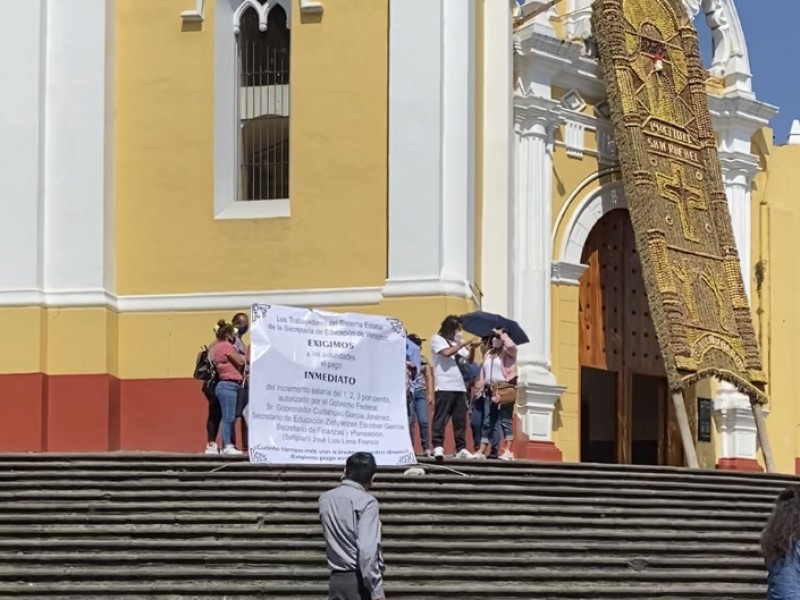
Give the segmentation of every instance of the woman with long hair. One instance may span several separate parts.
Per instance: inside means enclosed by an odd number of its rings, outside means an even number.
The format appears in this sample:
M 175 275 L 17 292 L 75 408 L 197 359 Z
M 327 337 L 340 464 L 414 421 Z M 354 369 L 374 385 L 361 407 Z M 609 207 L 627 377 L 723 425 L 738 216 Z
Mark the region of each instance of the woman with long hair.
M 236 335 L 233 325 L 220 319 L 217 330 L 217 344 L 215 344 L 211 353 L 211 360 L 217 370 L 218 380 L 215 393 L 221 407 L 222 419 L 222 431 L 223 445 L 222 454 L 236 455 L 241 453 L 235 446 L 235 438 L 234 427 L 236 415 L 237 398 L 244 379 L 245 359 L 234 347 Z
M 505 460 L 514 460 L 513 447 L 513 424 L 517 376 L 516 370 L 517 362 L 517 347 L 505 329 L 494 329 L 487 341 L 487 351 L 484 355 L 479 380 L 476 386 L 484 400 L 484 412 L 481 442 L 476 458 L 485 459 L 490 449 L 490 440 L 493 438 L 499 422 L 504 438 L 504 449 L 500 459 Z M 507 394 L 512 396 L 510 401 L 502 403 L 499 390 L 501 387 L 508 388 Z
M 779 496 L 774 509 L 761 535 L 761 548 L 768 574 L 768 587 L 767 600 L 800 600 L 800 487 L 792 486 L 783 491 Z

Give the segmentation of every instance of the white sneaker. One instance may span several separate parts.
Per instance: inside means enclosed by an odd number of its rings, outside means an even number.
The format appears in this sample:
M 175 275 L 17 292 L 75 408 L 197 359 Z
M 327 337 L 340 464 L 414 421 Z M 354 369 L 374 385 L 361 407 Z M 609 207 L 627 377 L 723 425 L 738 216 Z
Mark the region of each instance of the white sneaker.
M 242 452 L 232 445 L 229 445 L 225 446 L 221 453 L 221 454 L 226 455 L 242 455 Z
M 476 457 L 466 449 L 461 449 L 455 456 L 455 458 L 460 459 L 473 459 Z
M 205 449 L 204 453 L 208 455 L 215 455 L 219 454 L 219 450 L 218 446 L 215 442 L 212 442 L 208 443 Z
M 515 459 L 513 452 L 509 451 L 510 450 L 505 450 L 501 456 L 498 457 L 502 460 L 511 461 Z
M 443 447 L 436 447 L 435 449 L 434 447 L 433 455 L 437 463 L 438 462 L 443 462 L 444 460 L 444 451 Z
M 487 460 L 487 456 L 483 453 L 481 452 L 477 452 L 471 457 L 479 461 L 483 460 Z

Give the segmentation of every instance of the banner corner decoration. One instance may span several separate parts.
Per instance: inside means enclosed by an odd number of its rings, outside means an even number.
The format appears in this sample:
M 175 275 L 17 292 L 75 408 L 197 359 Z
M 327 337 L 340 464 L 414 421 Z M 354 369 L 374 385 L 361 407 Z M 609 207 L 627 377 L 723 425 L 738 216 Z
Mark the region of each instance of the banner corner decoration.
M 703 378 L 715 377 L 733 384 L 758 404 L 768 401 L 764 392 L 766 382 L 736 248 L 706 93 L 706 73 L 700 58 L 697 34 L 680 0 L 595 0 L 592 19 L 603 77 L 608 93 L 625 190 L 651 310 L 671 389 L 676 392 Z
M 350 455 L 360 451 L 371 452 L 380 466 L 415 464 L 416 460 L 410 438 L 405 387 L 405 331 L 401 322 L 393 318 L 350 313 L 343 314 L 285 306 L 254 304 L 252 308 L 250 408 L 249 424 L 250 460 L 256 463 L 287 464 L 343 464 Z

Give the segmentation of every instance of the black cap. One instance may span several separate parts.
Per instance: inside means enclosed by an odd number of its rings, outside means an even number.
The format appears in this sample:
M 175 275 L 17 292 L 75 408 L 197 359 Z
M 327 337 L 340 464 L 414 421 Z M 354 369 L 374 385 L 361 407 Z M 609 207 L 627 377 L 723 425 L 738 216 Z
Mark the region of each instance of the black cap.
M 423 341 L 426 341 L 423 339 L 421 339 L 419 335 L 414 333 L 415 334 L 409 334 L 407 337 L 410 341 L 421 347 Z

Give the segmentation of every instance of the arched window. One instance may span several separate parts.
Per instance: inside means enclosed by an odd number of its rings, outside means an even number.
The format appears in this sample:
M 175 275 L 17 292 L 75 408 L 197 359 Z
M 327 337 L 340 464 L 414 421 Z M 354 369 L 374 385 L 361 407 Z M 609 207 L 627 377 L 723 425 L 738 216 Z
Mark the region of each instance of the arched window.
M 234 28 L 237 38 L 238 93 L 239 159 L 238 195 L 240 200 L 269 200 L 289 198 L 290 29 L 287 11 L 275 0 L 246 0 L 235 13 Z

